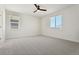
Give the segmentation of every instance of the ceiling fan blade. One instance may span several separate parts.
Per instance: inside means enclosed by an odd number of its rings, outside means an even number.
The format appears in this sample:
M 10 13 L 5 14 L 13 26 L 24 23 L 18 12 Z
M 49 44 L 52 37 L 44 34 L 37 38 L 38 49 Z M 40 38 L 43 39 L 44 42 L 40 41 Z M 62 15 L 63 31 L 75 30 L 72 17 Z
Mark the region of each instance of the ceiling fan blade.
M 37 13 L 37 10 L 44 11 L 48 11 L 45 9 L 40 9 L 40 6 L 36 4 L 33 5 L 38 9 L 33 12 L 35 13 L 36 11 Z
M 35 10 L 34 13 L 38 11 L 36 10 Z
M 38 9 L 41 11 L 48 11 L 45 9 Z
M 37 9 L 38 7 L 38 5 L 36 4 L 34 4 Z

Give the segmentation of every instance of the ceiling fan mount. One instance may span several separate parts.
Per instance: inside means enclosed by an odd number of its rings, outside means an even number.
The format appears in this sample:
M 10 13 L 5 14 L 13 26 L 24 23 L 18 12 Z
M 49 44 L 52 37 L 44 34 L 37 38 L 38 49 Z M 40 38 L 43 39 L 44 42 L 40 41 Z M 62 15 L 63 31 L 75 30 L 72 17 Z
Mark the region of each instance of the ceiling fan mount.
M 34 13 L 38 11 L 38 10 L 41 11 L 48 11 L 45 9 L 41 9 L 39 5 L 35 4 L 33 5 L 35 6 L 37 10 L 34 11 Z

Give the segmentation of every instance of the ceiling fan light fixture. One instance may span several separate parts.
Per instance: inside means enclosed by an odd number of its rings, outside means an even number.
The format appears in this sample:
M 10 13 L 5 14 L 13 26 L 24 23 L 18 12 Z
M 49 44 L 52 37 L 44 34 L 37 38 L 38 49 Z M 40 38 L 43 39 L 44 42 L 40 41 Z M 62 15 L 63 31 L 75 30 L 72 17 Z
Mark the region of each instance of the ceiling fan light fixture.
M 34 13 L 38 11 L 48 11 L 45 9 L 41 9 L 39 5 L 35 4 L 33 5 L 38 9 L 34 11 Z

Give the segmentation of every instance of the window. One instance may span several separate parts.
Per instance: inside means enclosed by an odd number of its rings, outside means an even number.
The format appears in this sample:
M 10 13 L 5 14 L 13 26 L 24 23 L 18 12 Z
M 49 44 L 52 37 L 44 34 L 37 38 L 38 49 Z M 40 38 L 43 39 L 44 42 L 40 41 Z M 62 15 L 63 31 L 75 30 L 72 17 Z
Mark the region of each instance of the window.
M 8 15 L 8 18 L 10 22 L 9 25 L 10 23 L 10 29 L 15 29 L 15 30 L 20 28 L 20 19 L 21 19 L 19 15 Z
M 13 29 L 18 29 L 18 24 L 19 20 L 15 20 L 11 19 L 10 22 L 12 30 Z
M 62 26 L 62 16 L 55 16 L 51 17 L 50 23 L 50 27 L 53 28 L 61 28 Z

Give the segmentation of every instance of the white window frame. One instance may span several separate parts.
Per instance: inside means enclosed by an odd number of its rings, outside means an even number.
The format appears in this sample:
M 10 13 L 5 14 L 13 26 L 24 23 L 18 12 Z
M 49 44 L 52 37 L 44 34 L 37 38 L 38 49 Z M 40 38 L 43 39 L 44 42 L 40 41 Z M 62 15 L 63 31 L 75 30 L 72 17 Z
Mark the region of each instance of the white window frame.
M 52 27 L 50 26 L 51 18 L 49 24 L 50 28 L 56 29 L 60 29 L 63 27 L 63 16 L 61 15 L 56 15 L 54 16 L 52 16 L 49 18 L 54 17 L 55 17 L 55 27 Z M 62 22 L 61 27 L 59 27 L 57 28 L 56 21 L 56 16 L 60 16 L 62 17 Z

